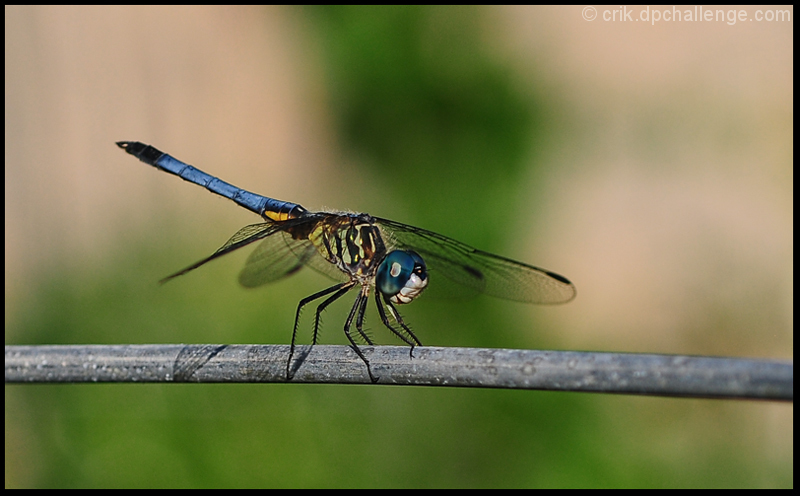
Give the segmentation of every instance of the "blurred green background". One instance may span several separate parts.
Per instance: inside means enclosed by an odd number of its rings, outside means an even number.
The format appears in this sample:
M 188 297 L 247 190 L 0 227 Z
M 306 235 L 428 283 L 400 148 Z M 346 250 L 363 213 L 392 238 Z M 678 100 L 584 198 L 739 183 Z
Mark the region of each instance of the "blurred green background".
M 425 345 L 702 354 L 793 360 L 793 36 L 791 23 L 609 23 L 584 21 L 581 8 L 334 7 L 314 8 L 190 7 L 6 7 L 6 273 L 6 344 L 225 343 L 289 343 L 296 303 L 329 283 L 311 270 L 256 291 L 235 284 L 247 249 L 159 287 L 157 280 L 211 253 L 239 228 L 259 219 L 224 199 L 137 162 L 113 145 L 118 140 L 142 140 L 247 190 L 317 208 L 363 211 L 436 231 L 483 249 L 553 270 L 574 281 L 578 298 L 566 306 L 536 307 L 479 297 L 468 301 L 422 299 L 400 310 Z M 787 404 L 467 389 L 274 384 L 270 385 L 107 385 L 5 386 L 5 487 L 793 487 L 793 405 Z M 344 345 L 341 323 L 349 309 L 349 300 L 327 310 L 322 341 Z M 384 332 L 372 307 L 366 322 L 381 344 L 399 344 Z

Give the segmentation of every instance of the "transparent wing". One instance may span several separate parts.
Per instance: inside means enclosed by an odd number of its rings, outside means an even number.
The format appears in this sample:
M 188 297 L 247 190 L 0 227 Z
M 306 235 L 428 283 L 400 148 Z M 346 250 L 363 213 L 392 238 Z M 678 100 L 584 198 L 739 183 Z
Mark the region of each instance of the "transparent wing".
M 574 285 L 564 277 L 544 269 L 529 265 L 476 249 L 458 241 L 433 232 L 381 218 L 376 218 L 377 223 L 387 235 L 388 242 L 396 248 L 413 250 L 420 254 L 428 266 L 431 290 L 440 285 L 459 294 L 484 293 L 497 297 L 521 302 L 547 304 L 567 303 L 577 295 Z
M 239 276 L 239 281 L 241 285 L 252 288 L 275 281 L 293 274 L 306 265 L 319 272 L 337 281 L 343 282 L 348 280 L 347 276 L 340 270 L 321 256 L 315 246 L 307 239 L 295 239 L 285 231 L 279 231 L 263 240 L 248 258 Z
M 160 281 L 162 283 L 195 269 L 215 259 L 273 234 L 281 230 L 281 224 L 270 222 L 250 225 L 248 225 L 236 232 L 226 243 L 210 256 L 180 271 L 165 278 Z
M 309 214 L 309 215 L 281 222 L 269 222 L 245 226 L 234 234 L 226 243 L 210 256 L 162 280 L 162 283 L 195 269 L 215 259 L 260 240 L 263 240 L 248 258 L 239 276 L 239 283 L 246 287 L 257 287 L 286 277 L 298 271 L 305 265 L 339 282 L 348 281 L 347 275 L 323 257 L 309 240 L 300 234 L 297 239 L 290 233 L 295 232 L 310 231 L 313 225 L 324 219 L 320 214 Z
M 300 270 L 308 259 L 316 251 L 311 243 L 306 240 L 302 241 L 296 241 L 286 232 L 282 231 L 273 234 L 262 241 L 250 255 L 239 275 L 239 281 L 242 286 L 251 288 L 279 280 Z

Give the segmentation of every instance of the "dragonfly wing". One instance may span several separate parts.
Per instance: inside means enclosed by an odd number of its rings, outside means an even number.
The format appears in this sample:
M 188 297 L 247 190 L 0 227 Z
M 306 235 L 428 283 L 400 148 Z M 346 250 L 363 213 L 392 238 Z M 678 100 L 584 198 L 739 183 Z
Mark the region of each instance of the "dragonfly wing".
M 280 224 L 269 222 L 246 226 L 235 233 L 226 243 L 210 256 L 184 269 L 161 280 L 162 283 L 186 273 L 222 256 L 273 234 L 281 229 Z
M 316 251 L 312 244 L 306 240 L 298 241 L 292 239 L 291 235 L 282 231 L 273 234 L 262 241 L 248 258 L 239 276 L 239 281 L 242 286 L 251 288 L 279 280 L 300 270 L 308 259 Z
M 457 295 L 466 294 L 485 293 L 493 296 L 520 302 L 548 304 L 566 303 L 576 296 L 575 286 L 564 277 L 544 269 L 529 265 L 473 248 L 463 243 L 433 232 L 384 219 L 376 219 L 377 223 L 388 233 L 388 237 L 394 248 L 414 250 L 422 256 L 428 267 L 433 287 L 440 284 L 446 289 L 455 291 Z
M 305 264 L 317 272 L 337 282 L 345 282 L 350 280 L 349 276 L 334 264 L 330 262 L 322 256 L 315 250 L 315 255 L 308 260 Z
M 342 282 L 349 280 L 345 273 L 321 256 L 315 246 L 307 239 L 295 239 L 289 232 L 279 231 L 263 240 L 248 258 L 239 276 L 239 283 L 245 287 L 256 287 L 275 281 L 293 274 L 306 265 L 335 281 Z

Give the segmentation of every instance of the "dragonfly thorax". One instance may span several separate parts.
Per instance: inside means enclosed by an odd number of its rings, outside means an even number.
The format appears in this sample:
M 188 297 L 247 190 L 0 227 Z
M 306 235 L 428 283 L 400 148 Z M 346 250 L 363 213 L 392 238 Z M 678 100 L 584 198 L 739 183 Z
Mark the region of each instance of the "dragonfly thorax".
M 386 256 L 386 248 L 379 229 L 374 223 L 373 218 L 366 214 L 341 214 L 335 217 L 329 217 L 319 222 L 308 237 L 323 257 L 336 266 L 353 280 L 357 280 L 363 285 L 371 283 L 374 279 L 379 264 Z
M 427 268 L 422 258 L 416 252 L 408 250 L 396 250 L 388 252 L 380 231 L 372 217 L 367 214 L 340 214 L 335 217 L 328 217 L 319 221 L 308 237 L 322 256 L 363 287 L 375 286 L 378 291 L 394 303 L 401 304 L 409 303 L 421 293 L 428 283 Z

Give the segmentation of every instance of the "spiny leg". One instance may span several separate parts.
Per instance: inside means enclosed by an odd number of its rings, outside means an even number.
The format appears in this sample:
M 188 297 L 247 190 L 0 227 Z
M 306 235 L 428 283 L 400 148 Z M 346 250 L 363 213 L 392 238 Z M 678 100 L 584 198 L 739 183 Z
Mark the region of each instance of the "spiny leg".
M 408 345 L 412 347 L 412 348 L 416 345 L 421 345 L 414 335 L 409 330 L 409 334 L 413 337 L 414 341 L 413 341 L 392 326 L 385 312 L 381 299 L 381 295 L 377 291 L 375 295 L 376 304 L 379 314 L 384 325 L 388 328 L 397 336 Z
M 344 330 L 346 336 L 351 343 L 351 347 L 366 365 L 371 382 L 375 383 L 379 380 L 372 374 L 369 362 L 353 339 L 350 333 L 350 328 L 354 318 L 356 317 L 357 311 L 358 313 L 357 327 L 359 321 L 363 323 L 363 315 L 365 308 L 364 302 L 367 298 L 362 289 L 359 293 L 345 323 Z
M 376 302 L 380 316 L 385 326 L 389 328 L 392 332 L 398 336 L 411 347 L 409 354 L 412 359 L 414 346 L 422 346 L 422 343 L 405 323 L 397 310 L 389 299 L 384 296 L 383 301 L 389 309 L 392 316 L 399 325 L 406 331 L 413 341 L 397 330 L 391 325 L 386 314 L 378 294 L 376 292 Z
M 345 282 L 333 286 L 305 298 L 300 301 L 297 308 L 295 321 L 292 336 L 288 361 L 287 360 L 286 375 L 287 381 L 291 379 L 290 369 L 295 347 L 297 330 L 301 311 L 305 305 L 315 300 L 323 297 L 335 291 L 340 291 L 338 293 L 321 304 L 320 306 L 327 306 L 332 301 L 349 291 L 353 284 L 352 282 Z M 319 306 L 315 322 L 314 339 L 312 344 L 316 344 L 317 332 L 317 328 L 319 320 Z
M 364 289 L 362 286 L 361 308 L 359 309 L 358 316 L 356 320 L 356 327 L 359 333 L 368 345 L 374 345 L 373 341 L 370 338 L 363 330 L 363 324 L 366 307 L 368 300 L 368 288 Z
M 317 345 L 319 327 L 321 315 L 325 308 L 345 294 L 350 290 L 355 283 L 348 282 L 336 293 L 324 301 L 317 307 L 315 314 L 315 320 L 312 345 Z

